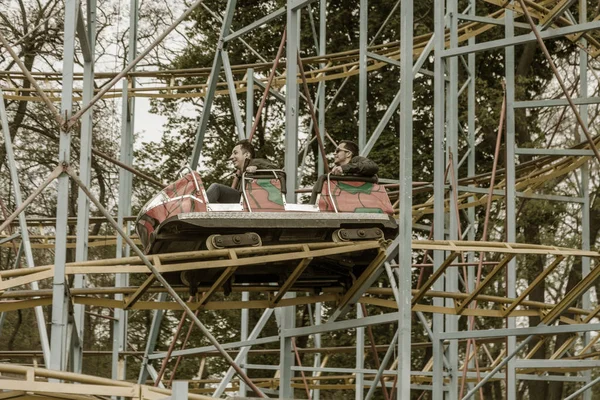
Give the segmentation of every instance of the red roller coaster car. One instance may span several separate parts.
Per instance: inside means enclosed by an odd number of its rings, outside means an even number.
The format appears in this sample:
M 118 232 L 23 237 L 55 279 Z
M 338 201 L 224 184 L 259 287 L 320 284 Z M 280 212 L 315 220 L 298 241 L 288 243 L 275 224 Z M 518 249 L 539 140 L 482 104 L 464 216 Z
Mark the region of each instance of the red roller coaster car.
M 386 240 L 396 238 L 398 227 L 393 215 L 393 209 L 384 187 L 378 184 L 375 178 L 322 175 L 314 186 L 310 204 L 293 204 L 285 202 L 285 173 L 280 170 L 259 170 L 252 174 L 244 174 L 240 203 L 222 204 L 209 203 L 200 176 L 197 172 L 190 172 L 161 191 L 143 207 L 136 221 L 136 228 L 146 254 L 153 254 L 236 247 L 261 246 L 284 244 L 374 240 Z M 323 260 L 311 263 L 322 272 L 318 274 L 322 278 L 325 269 L 330 279 L 349 279 L 366 266 L 373 257 L 368 251 L 363 254 L 354 254 L 347 260 Z M 236 282 L 280 280 L 287 273 L 284 265 L 270 265 L 249 276 L 237 277 Z M 188 285 L 212 281 L 216 275 L 203 271 L 203 276 L 193 278 L 182 276 L 182 282 Z M 315 268 L 309 268 L 305 274 L 315 273 Z

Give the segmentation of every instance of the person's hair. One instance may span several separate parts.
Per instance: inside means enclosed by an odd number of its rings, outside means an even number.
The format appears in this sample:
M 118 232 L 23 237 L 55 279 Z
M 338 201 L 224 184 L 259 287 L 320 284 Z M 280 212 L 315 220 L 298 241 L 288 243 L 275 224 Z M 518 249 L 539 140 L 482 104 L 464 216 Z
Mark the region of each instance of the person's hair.
M 242 153 L 247 152 L 250 154 L 250 158 L 254 158 L 255 154 L 254 148 L 253 147 L 250 141 L 246 139 L 245 139 L 238 141 L 235 146 L 240 146 Z
M 348 140 L 343 140 L 338 144 L 345 144 L 345 149 L 351 152 L 352 154 L 352 156 L 358 156 L 359 154 L 359 150 L 358 146 L 355 142 Z

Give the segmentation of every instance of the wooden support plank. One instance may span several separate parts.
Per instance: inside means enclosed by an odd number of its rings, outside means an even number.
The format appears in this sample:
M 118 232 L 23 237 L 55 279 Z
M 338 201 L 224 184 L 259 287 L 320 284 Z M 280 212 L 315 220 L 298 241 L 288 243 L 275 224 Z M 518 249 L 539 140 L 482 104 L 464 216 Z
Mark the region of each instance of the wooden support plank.
M 548 312 L 541 322 L 547 325 L 549 325 L 557 318 L 574 302 L 593 285 L 600 275 L 600 266 L 596 265 L 574 288 L 566 294 L 564 298 L 554 307 Z
M 249 309 L 265 309 L 270 307 L 269 300 L 252 300 L 250 301 L 218 301 L 205 303 L 202 307 L 205 310 L 226 310 Z M 313 304 L 321 302 L 329 302 L 336 301 L 339 297 L 335 294 L 323 294 L 314 296 L 303 296 L 292 299 L 283 299 L 275 306 L 284 307 L 298 305 Z M 73 304 L 80 304 L 88 306 L 111 308 L 119 308 L 123 307 L 123 302 L 119 300 L 104 298 L 73 296 Z M 181 306 L 174 302 L 139 301 L 130 308 L 136 310 L 181 310 Z M 195 301 L 194 303 L 187 303 L 191 310 L 196 310 L 201 306 Z
M 524 299 L 530 294 L 537 285 L 544 281 L 548 274 L 550 274 L 562 261 L 566 257 L 560 254 L 549 266 L 545 268 L 543 272 L 534 279 L 534 280 L 509 307 L 505 309 L 504 316 L 507 317 L 518 306 L 519 306 Z
M 546 342 L 547 337 L 542 337 L 538 339 L 538 341 L 530 350 L 525 356 L 524 359 L 532 359 L 535 355 L 535 354 Z
M 132 397 L 136 398 L 138 394 L 134 387 L 123 387 L 88 384 L 79 384 L 77 385 L 61 383 L 52 383 L 36 381 L 32 382 L 25 382 L 21 380 L 14 380 L 2 379 L 0 382 L 0 390 L 22 390 L 25 383 L 29 392 L 34 392 L 38 394 L 65 394 L 107 396 L 115 396 Z
M 483 282 L 474 289 L 464 301 L 460 302 L 456 309 L 458 314 L 462 314 L 465 309 L 477 295 L 479 295 L 492 281 L 495 277 L 515 256 L 514 254 L 509 254 L 504 257 L 493 269 L 486 277 Z
M 29 275 L 34 273 L 46 271 L 53 270 L 53 266 L 40 266 L 36 267 L 33 267 L 14 269 L 0 271 L 0 281 L 4 279 L 17 277 Z
M 127 297 L 124 301 L 123 309 L 128 310 L 133 306 L 150 287 L 154 282 L 156 278 L 152 273 L 144 282 L 132 295 Z M 154 266 L 159 267 L 161 265 L 159 257 L 155 256 L 152 259 Z
M 588 323 L 600 313 L 600 303 L 594 310 L 589 313 L 583 321 L 584 323 Z
M 510 243 L 508 247 L 503 243 L 499 242 L 471 241 L 444 241 L 422 240 L 414 240 L 411 247 L 415 250 L 435 250 L 454 251 L 469 252 L 467 251 L 478 252 L 507 253 L 516 254 L 531 254 L 554 255 L 577 256 L 584 256 L 596 258 L 600 258 L 600 253 L 593 251 L 587 251 L 575 249 L 550 246 L 528 244 Z
M 446 269 L 456 258 L 460 253 L 453 251 L 444 261 L 438 269 L 434 271 L 430 278 L 425 282 L 417 294 L 414 295 L 411 303 L 413 307 L 424 297 L 427 292 L 436 281 L 442 276 Z
M 161 259 L 162 264 L 172 263 L 178 261 L 203 260 L 213 260 L 228 256 L 230 250 L 226 249 L 217 249 L 215 250 L 205 250 L 170 253 L 155 255 Z M 283 245 L 273 245 L 257 247 L 247 247 L 234 249 L 238 257 L 263 255 L 302 251 L 302 244 L 285 244 Z M 112 266 L 117 264 L 122 266 L 127 264 L 136 265 L 144 265 L 139 257 L 135 256 L 130 257 L 96 260 L 68 263 L 67 267 L 94 266 Z M 353 242 L 343 242 L 339 243 L 329 242 L 311 243 L 307 244 L 312 251 L 317 250 L 330 249 L 353 248 L 357 246 L 371 245 L 377 247 L 381 245 L 376 241 L 371 241 L 358 244 Z
M 201 306 L 205 304 L 214 294 L 218 290 L 228 281 L 238 268 L 237 266 L 228 266 L 220 276 L 209 289 L 205 291 L 201 299 L 199 300 L 198 305 Z M 229 257 L 231 261 L 237 261 L 238 257 L 233 249 L 229 250 Z
M 285 294 L 293 285 L 313 259 L 311 256 L 302 260 L 294 270 L 281 287 L 270 303 L 270 308 L 274 307 L 278 304 Z M 306 245 L 305 250 L 308 254 L 309 250 Z
M 38 306 L 44 306 L 52 304 L 52 298 L 36 298 L 38 299 L 33 299 L 17 301 L 0 301 L 0 312 L 6 312 L 32 308 Z
M 583 356 L 591 350 L 600 339 L 600 335 L 597 335 L 593 337 L 585 347 L 578 352 L 577 356 Z
M 12 391 L 8 392 L 4 392 L 0 393 L 0 400 L 4 400 L 16 398 L 20 398 L 26 394 L 26 392 L 22 391 Z
M 549 357 L 549 360 L 554 360 L 562 358 L 564 355 L 569 349 L 576 341 L 578 337 L 578 335 L 574 334 L 572 334 L 559 348 L 555 350 L 553 354 Z
M 381 250 L 360 276 L 356 280 L 352 286 L 348 290 L 341 300 L 336 310 L 332 315 L 332 318 L 345 313 L 345 310 L 351 305 L 350 303 L 358 301 L 356 297 L 360 292 L 364 292 L 367 288 L 365 286 L 371 276 L 380 268 L 387 257 L 385 251 Z
M 307 257 L 311 257 L 315 258 L 361 251 L 372 249 L 382 248 L 382 244 L 376 241 L 371 241 L 357 244 L 356 243 L 346 246 L 338 246 L 315 250 L 311 250 L 307 255 L 304 251 L 295 251 L 288 253 L 282 253 L 240 258 L 236 260 L 227 259 L 221 260 L 195 261 L 181 263 L 165 264 L 165 257 L 161 256 L 162 265 L 159 270 L 162 273 L 201 269 L 205 269 L 226 268 L 234 266 L 240 267 L 253 266 L 259 266 L 263 264 L 281 261 L 299 260 Z M 83 266 L 79 265 L 77 266 L 66 266 L 67 274 L 116 273 L 145 273 L 149 271 L 145 265 L 105 265 Z M 240 250 L 236 250 L 236 255 L 240 257 Z M 294 247 L 298 250 L 298 245 Z M 222 255 L 227 255 L 227 252 Z
M 24 285 L 45 279 L 51 278 L 54 273 L 53 269 L 49 269 L 43 271 L 14 278 L 8 280 L 4 280 L 0 282 L 0 291 Z

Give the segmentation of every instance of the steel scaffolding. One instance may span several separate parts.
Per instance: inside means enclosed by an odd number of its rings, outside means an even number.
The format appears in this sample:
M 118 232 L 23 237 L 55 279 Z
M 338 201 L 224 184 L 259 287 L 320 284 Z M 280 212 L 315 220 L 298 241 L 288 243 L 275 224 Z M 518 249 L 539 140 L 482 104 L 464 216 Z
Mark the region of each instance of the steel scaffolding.
M 589 33 L 600 28 L 600 19 L 588 20 L 587 1 L 470 0 L 463 11 L 453 0 L 433 0 L 434 23 L 430 34 L 414 36 L 414 1 L 399 0 L 393 11 L 401 16 L 398 42 L 379 44 L 368 36 L 369 0 L 360 0 L 358 50 L 341 53 L 326 53 L 327 1 L 287 0 L 284 6 L 243 28 L 235 23 L 236 0 L 228 0 L 224 16 L 210 12 L 219 22 L 219 39 L 212 66 L 180 71 L 138 71 L 135 66 L 183 20 L 204 3 L 197 0 L 143 52 L 137 53 L 138 0 L 131 0 L 128 64 L 120 73 L 95 75 L 96 0 L 85 1 L 85 13 L 79 0 L 65 0 L 63 73 L 31 73 L 0 32 L 0 44 L 20 69 L 0 72 L 2 82 L 28 79 L 33 87 L 30 92 L 6 85 L 0 92 L 0 116 L 17 209 L 0 225 L 0 234 L 18 217 L 19 233 L 0 238 L 0 247 L 18 239 L 28 268 L 0 270 L 0 331 L 7 312 L 34 307 L 42 348 L 5 354 L 13 360 L 32 354 L 43 357 L 47 370 L 0 364 L 0 371 L 25 377 L 20 380 L 0 380 L 0 389 L 27 397 L 19 382 L 26 380 L 35 394 L 51 393 L 54 397 L 111 395 L 138 398 L 187 398 L 186 384 L 163 380 L 166 362 L 188 356 L 221 356 L 231 366 L 221 380 L 199 380 L 208 385 L 200 392 L 219 398 L 229 390 L 244 395 L 319 398 L 321 390 L 353 389 L 357 399 L 369 399 L 379 390 L 385 398 L 409 399 L 425 390 L 433 400 L 483 398 L 482 388 L 491 381 L 501 381 L 504 398 L 517 399 L 519 380 L 572 382 L 567 398 L 591 399 L 599 368 L 600 307 L 589 291 L 600 279 L 599 253 L 590 248 L 590 168 L 600 159 L 599 142 L 589 131 L 588 107 L 600 103 L 600 98 L 589 97 L 589 63 L 600 51 L 600 43 Z M 145 256 L 130 235 L 133 173 L 157 185 L 162 184 L 134 170 L 133 143 L 136 97 L 170 98 L 202 95 L 203 107 L 189 161 L 193 170 L 198 166 L 215 96 L 229 96 L 238 139 L 251 137 L 256 126 L 252 97 L 256 89 L 285 103 L 285 165 L 288 202 L 296 202 L 299 177 L 298 154 L 306 161 L 307 147 L 299 146 L 300 101 L 308 103 L 317 141 L 333 140 L 325 132 L 326 111 L 337 95 L 327 96 L 327 82 L 343 79 L 338 91 L 351 79 L 358 79 L 358 141 L 361 155 L 367 157 L 396 112 L 401 114 L 398 139 L 400 166 L 397 176 L 385 178 L 399 190 L 396 211 L 400 234 L 388 247 L 378 242 L 307 244 L 190 252 L 184 258 L 176 253 Z M 22 201 L 4 99 L 45 101 L 60 130 L 59 165 L 30 197 Z M 562 83 L 561 72 L 552 69 L 564 95 L 561 99 L 525 101 L 516 98 L 515 46 L 536 42 L 545 52 L 549 65 L 555 66 L 543 40 L 567 37 L 579 55 L 579 97 L 573 99 Z M 505 87 L 493 171 L 477 175 L 477 60 L 490 50 L 504 49 Z M 518 198 L 565 202 L 580 207 L 581 249 L 517 242 Z M 515 113 L 520 109 L 569 106 L 577 121 L 579 145 L 568 148 L 518 148 Z M 367 250 L 375 250 L 376 258 L 350 286 L 303 294 L 294 284 L 304 268 L 315 258 Z M 82 376 L 85 307 L 114 308 L 112 380 Z M 433 88 L 433 183 L 424 185 L 413 181 L 413 127 L 415 79 L 420 75 L 430 75 Z M 34 266 L 25 208 L 56 179 L 58 184 L 55 226 L 54 265 Z M 280 287 L 235 286 L 230 290 L 241 293 L 241 301 L 217 301 L 213 295 L 222 289 L 230 271 L 284 260 L 298 260 L 298 268 Z M 285 19 L 286 29 L 276 60 L 232 66 L 227 44 L 238 40 L 255 53 L 243 36 L 278 19 Z M 99 98 L 122 97 L 120 159 L 115 161 L 93 148 L 92 113 Z M 156 350 L 161 323 L 168 310 L 184 311 L 174 344 L 186 318 L 210 341 L 209 346 L 160 352 Z M 92 153 L 120 166 L 118 215 L 114 219 L 90 190 Z M 399 86 L 389 85 L 397 93 L 380 121 L 369 120 L 367 101 L 369 73 L 391 65 L 400 67 Z M 116 234 L 104 243 L 118 246 L 114 259 L 88 260 L 91 201 Z M 202 321 L 201 312 L 239 308 L 241 324 L 240 341 L 221 344 Z M 186 288 L 172 287 L 162 274 L 223 267 L 224 271 L 215 285 L 198 288 L 201 296 L 185 301 Z M 582 279 L 571 289 L 542 304 L 527 297 L 548 278 L 558 279 L 581 259 Z M 155 310 L 144 351 L 127 351 L 128 311 Z M 317 57 L 300 58 L 300 14 L 308 13 L 312 22 L 317 9 L 319 28 L 313 27 Z M 517 276 L 517 262 L 532 254 L 547 257 L 544 271 L 524 286 Z M 321 348 L 322 333 L 356 330 L 355 348 Z M 248 354 L 278 342 L 279 365 L 258 365 L 248 362 Z M 505 241 L 488 232 L 492 203 L 504 203 Z M 575 174 L 579 187 L 569 193 L 541 191 L 543 184 L 570 174 Z M 69 236 L 68 198 L 71 184 L 79 188 L 76 238 Z M 127 356 L 142 356 L 137 385 L 124 383 Z M 571 336 L 543 360 L 533 355 L 543 343 L 564 334 Z M 355 352 L 355 365 L 327 367 L 330 354 Z M 387 343 L 375 344 L 370 327 L 386 324 L 395 332 Z M 115 287 L 87 286 L 87 275 L 115 274 Z M 189 73 L 205 80 L 184 93 L 170 91 Z M 71 135 L 80 132 L 79 172 L 72 169 Z M 296 327 L 296 306 L 308 306 L 311 326 Z M 161 76 L 167 83 L 149 89 L 137 86 L 138 80 Z M 481 33 L 502 28 L 503 39 L 477 42 Z M 415 357 L 423 347 L 431 348 L 431 358 L 417 370 Z M 40 81 L 61 80 L 60 110 L 54 106 L 56 90 Z M 280 331 L 276 336 L 261 337 L 264 327 L 274 318 Z M 150 274 L 141 286 L 130 286 L 130 274 Z M 84 60 L 83 74 L 73 72 L 76 48 Z M 51 335 L 48 341 L 43 306 L 51 307 Z M 249 326 L 250 309 L 265 309 L 255 326 Z M 274 371 L 274 379 L 252 378 L 255 369 Z M 295 338 L 310 336 L 314 347 L 298 348 Z M 477 6 L 482 3 L 496 8 L 490 15 L 478 15 Z M 497 166 L 503 134 L 506 169 Z M 285 74 L 275 73 L 285 44 Z M 501 320 L 502 329 L 487 329 L 482 321 Z M 301 354 L 314 354 L 312 366 L 301 365 Z M 76 246 L 75 262 L 67 263 L 66 250 Z M 523 320 L 538 315 L 541 324 L 529 327 Z M 429 200 L 417 204 L 414 193 L 429 193 Z M 460 97 L 466 98 L 466 120 L 459 112 Z M 247 110 L 242 110 L 237 94 L 246 92 Z M 520 155 L 536 155 L 535 162 L 517 162 Z M 52 289 L 39 289 L 40 280 L 52 280 Z M 376 368 L 364 367 L 369 350 Z M 368 315 L 365 305 L 376 306 L 380 313 Z M 416 342 L 417 329 L 430 341 Z M 307 85 L 318 85 L 313 101 Z M 162 389 L 144 387 L 149 378 Z M 432 274 L 422 280 L 420 273 L 428 267 Z M 487 347 L 492 343 L 498 351 L 494 358 Z M 319 175 L 328 168 L 318 159 Z M 476 208 L 486 211 L 483 219 L 477 217 Z M 498 288 L 499 295 L 489 295 L 490 287 Z M 482 227 L 483 234 L 478 241 L 474 232 Z M 529 33 L 515 35 L 516 27 Z M 324 306 L 333 311 L 325 318 Z

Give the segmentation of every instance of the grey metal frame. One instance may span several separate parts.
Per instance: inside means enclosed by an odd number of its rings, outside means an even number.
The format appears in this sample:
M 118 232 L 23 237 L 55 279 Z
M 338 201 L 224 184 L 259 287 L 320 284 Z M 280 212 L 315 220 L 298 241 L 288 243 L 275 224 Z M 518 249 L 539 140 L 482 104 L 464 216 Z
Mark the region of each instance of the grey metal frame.
M 458 10 L 454 0 L 434 0 L 434 34 L 418 59 L 413 64 L 413 0 L 399 0 L 401 23 L 400 61 L 395 61 L 368 51 L 368 0 L 358 0 L 360 4 L 359 85 L 358 135 L 361 154 L 367 156 L 397 109 L 405 117 L 400 119 L 399 236 L 388 252 L 388 262 L 398 257 L 397 263 L 384 265 L 398 306 L 398 312 L 363 317 L 361 307 L 356 307 L 356 319 L 340 320 L 360 298 L 362 291 L 343 309 L 337 310 L 328 322 L 321 323 L 321 306 L 315 306 L 312 326 L 295 328 L 295 307 L 277 310 L 280 336 L 257 338 L 274 310 L 266 310 L 252 332 L 248 335 L 248 310 L 242 311 L 242 334 L 239 342 L 220 345 L 215 339 L 212 346 L 172 352 L 171 356 L 199 354 L 207 351 L 242 348 L 214 395 L 221 396 L 241 364 L 243 371 L 257 367 L 247 363 L 245 356 L 252 345 L 280 342 L 280 366 L 270 366 L 281 371 L 279 397 L 293 398 L 292 381 L 293 371 L 355 372 L 356 399 L 362 399 L 367 385 L 372 385 L 365 398 L 372 396 L 392 354 L 388 351 L 378 371 L 364 369 L 364 327 L 379 324 L 398 324 L 397 334 L 391 343 L 403 357 L 397 362 L 398 399 L 410 398 L 411 390 L 431 390 L 434 399 L 458 399 L 459 361 L 458 340 L 468 338 L 507 337 L 506 357 L 476 385 L 470 385 L 464 399 L 471 398 L 488 379 L 501 376 L 505 379 L 507 400 L 516 399 L 517 381 L 527 379 L 575 381 L 584 383 L 570 398 L 583 394 L 585 400 L 591 400 L 591 388 L 600 381 L 587 373 L 574 377 L 556 377 L 516 374 L 516 369 L 536 365 L 555 365 L 547 360 L 520 360 L 517 355 L 535 335 L 554 335 L 566 332 L 583 334 L 584 344 L 590 341 L 590 331 L 600 331 L 600 324 L 574 325 L 545 325 L 517 329 L 515 317 L 507 319 L 506 328 L 489 332 L 481 329 L 458 331 L 459 317 L 434 314 L 429 322 L 423 314 L 417 314 L 433 344 L 433 385 L 411 385 L 411 349 L 411 274 L 413 138 L 412 133 L 413 94 L 413 79 L 434 50 L 434 195 L 433 234 L 435 240 L 458 239 L 459 221 L 454 211 L 456 194 L 464 190 L 475 192 L 484 190 L 456 185 L 444 177 L 447 166 L 454 172 L 466 159 L 468 176 L 475 176 L 475 70 L 477 53 L 502 47 L 505 53 L 507 160 L 513 160 L 519 154 L 590 155 L 591 150 L 547 149 L 518 149 L 515 144 L 515 109 L 567 105 L 564 99 L 524 102 L 515 100 L 515 46 L 536 40 L 534 33 L 515 37 L 514 28 L 527 26 L 514 21 L 514 13 L 507 9 L 503 22 L 476 15 L 476 0 L 471 0 L 469 10 Z M 69 182 L 72 178 L 79 186 L 76 260 L 87 259 L 87 239 L 90 198 L 105 212 L 89 192 L 92 139 L 93 86 L 94 80 L 95 0 L 88 1 L 85 16 L 78 0 L 66 0 L 62 103 L 59 116 L 65 116 L 65 123 L 61 124 L 59 161 L 62 170 L 58 180 L 58 197 L 51 337 L 51 345 L 44 341 L 44 319 L 39 307 L 36 312 L 46 364 L 52 369 L 65 370 L 70 354 L 74 371 L 81 371 L 84 306 L 74 306 L 73 332 L 69 331 L 69 294 L 65 279 L 67 216 Z M 244 126 L 227 52 L 227 43 L 285 14 L 287 25 L 287 44 L 285 168 L 288 172 L 287 202 L 294 202 L 297 185 L 299 93 L 296 81 L 300 15 L 313 1 L 288 0 L 286 6 L 236 31 L 231 31 L 236 1 L 230 0 L 221 25 L 219 47 L 216 51 L 190 165 L 197 166 L 221 70 L 227 81 L 238 138 L 248 137 L 253 115 L 254 83 L 254 71 L 248 68 L 246 121 Z M 320 333 L 356 328 L 356 365 L 352 368 L 322 368 L 317 357 L 313 366 L 294 366 L 293 337 L 314 334 L 315 346 L 320 347 Z M 515 190 L 516 175 L 515 162 L 508 162 L 506 173 L 506 190 L 496 194 L 503 195 L 506 203 L 507 242 L 516 242 L 516 201 L 519 196 L 580 204 L 582 211 L 582 250 L 590 249 L 589 212 L 589 165 L 579 168 L 580 184 L 578 197 L 522 193 Z M 370 138 L 367 121 L 368 57 L 400 66 L 400 89 Z M 84 62 L 84 110 L 76 115 L 82 117 L 79 177 L 69 168 L 72 120 L 73 68 L 76 36 L 79 40 Z M 119 178 L 119 212 L 117 221 L 111 221 L 122 235 L 118 237 L 118 256 L 127 255 L 120 251 L 130 245 L 154 274 L 154 266 L 133 244 L 127 235 L 130 227 L 124 220 L 131 212 L 132 174 L 122 169 Z M 478 44 L 472 37 L 465 46 L 458 43 L 458 20 L 496 23 L 504 28 L 504 39 Z M 131 166 L 134 125 L 134 99 L 128 96 L 128 81 L 123 81 L 121 163 Z M 118 309 L 113 346 L 113 377 L 123 379 L 124 359 L 121 355 L 126 346 L 127 312 Z M 600 21 L 585 21 L 585 0 L 579 0 L 581 19 L 576 25 L 549 29 L 550 19 L 537 27 L 542 37 L 547 39 L 600 28 Z M 163 311 L 155 311 L 138 383 L 157 374 L 150 362 L 167 356 L 154 351 Z M 587 105 L 600 103 L 600 99 L 588 96 L 588 54 L 580 50 L 580 98 L 574 100 L 587 127 Z M 131 10 L 128 70 L 132 72 L 137 61 L 137 0 L 131 0 Z M 313 25 L 319 55 L 326 55 L 326 1 L 319 1 L 320 22 L 318 39 Z M 433 286 L 434 290 L 458 291 L 460 277 L 454 268 Z M 320 134 L 325 137 L 325 82 L 321 82 L 317 91 L 318 122 Z M 455 99 L 466 90 L 469 103 L 467 130 L 462 131 Z M 24 217 L 22 212 L 19 216 L 24 253 L 29 267 L 34 265 Z M 516 262 L 508 262 L 507 297 L 516 297 Z M 199 328 L 206 329 L 169 285 L 160 281 Z M 0 90 L 0 110 L 9 160 L 12 153 Z M 461 133 L 467 136 L 468 152 L 459 164 L 458 144 Z M 17 207 L 21 204 L 16 168 L 11 168 Z M 435 269 L 440 268 L 447 254 L 437 249 L 433 256 Z M 179 383 L 174 386 L 173 398 L 184 398 L 188 388 Z M 468 83 L 459 89 L 459 70 L 462 66 L 468 73 Z M 453 307 L 452 301 L 434 298 L 434 306 Z M 467 214 L 469 226 L 475 226 L 475 212 L 471 207 Z M 583 258 L 583 275 L 589 274 L 591 267 L 589 258 Z M 118 276 L 116 286 L 128 286 L 127 276 Z M 75 287 L 85 287 L 84 276 L 76 276 Z M 450 211 L 445 211 L 444 198 L 449 187 Z M 577 361 L 578 365 L 598 366 L 598 361 Z M 377 373 L 374 381 L 365 381 L 364 373 Z M 583 297 L 583 308 L 590 308 L 590 295 Z M 560 15 L 576 1 L 564 2 Z M 474 240 L 474 229 L 468 229 L 468 239 Z M 475 276 L 469 271 L 469 291 Z M 240 395 L 246 395 L 246 386 L 240 384 Z M 445 31 L 449 32 L 449 47 L 445 41 Z M 167 295 L 163 292 L 157 301 L 164 301 Z M 363 284 L 367 289 L 376 277 Z M 312 395 L 318 399 L 319 391 L 314 389 Z M 521 335 L 529 335 L 525 340 L 516 340 Z

